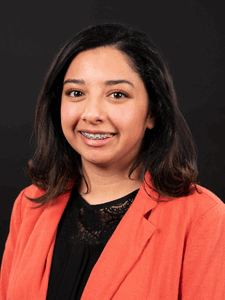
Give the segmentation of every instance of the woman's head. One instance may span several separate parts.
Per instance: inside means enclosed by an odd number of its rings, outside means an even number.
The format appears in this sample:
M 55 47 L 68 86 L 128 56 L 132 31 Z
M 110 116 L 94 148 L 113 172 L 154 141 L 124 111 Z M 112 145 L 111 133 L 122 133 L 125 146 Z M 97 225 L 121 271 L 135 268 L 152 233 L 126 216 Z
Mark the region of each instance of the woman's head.
M 90 49 L 106 46 L 110 46 L 115 48 L 124 53 L 129 58 L 129 62 L 131 66 L 139 75 L 143 81 L 147 90 L 149 97 L 149 108 L 153 113 L 155 115 L 163 117 L 164 110 L 167 118 L 169 113 L 167 113 L 169 102 L 164 105 L 165 96 L 171 98 L 171 102 L 176 103 L 176 99 L 171 76 L 165 61 L 158 47 L 143 33 L 139 31 L 120 24 L 103 24 L 91 27 L 90 27 L 74 36 L 70 41 L 66 43 L 54 60 L 50 69 L 46 77 L 45 83 L 41 94 L 49 94 L 50 98 L 46 98 L 47 103 L 56 98 L 60 101 L 61 95 L 63 79 L 70 64 L 76 55 L 81 52 Z M 160 109 L 164 106 L 164 109 Z
M 192 161 L 194 156 L 194 151 L 189 132 L 178 108 L 172 79 L 167 65 L 158 47 L 143 33 L 139 31 L 120 24 L 103 24 L 90 27 L 74 36 L 70 41 L 66 43 L 54 60 L 47 75 L 38 101 L 36 115 L 36 129 L 38 144 L 36 155 L 30 164 L 30 176 L 33 181 L 39 182 L 42 187 L 48 188 L 57 184 L 57 182 L 62 182 L 62 177 L 68 182 L 73 175 L 75 180 L 81 179 L 82 173 L 80 163 L 80 158 L 70 146 L 67 142 L 62 131 L 60 117 L 61 99 L 64 77 L 71 63 L 78 54 L 84 51 L 101 47 L 112 47 L 118 50 L 125 55 L 130 66 L 138 75 L 141 79 L 144 85 L 148 95 L 148 114 L 154 115 L 155 124 L 154 128 L 146 131 L 139 154 L 131 169 L 131 173 L 138 165 L 141 165 L 143 174 L 148 170 L 151 174 L 154 182 L 154 173 L 163 172 L 168 186 L 168 175 L 166 169 L 170 164 L 171 172 L 178 177 L 184 176 L 178 166 L 173 167 L 175 155 L 180 161 L 180 165 L 185 164 L 184 161 Z M 158 190 L 159 183 L 157 178 L 155 185 Z M 185 135 L 188 138 L 181 138 Z M 179 176 L 180 171 L 183 175 Z
M 129 169 L 137 158 L 145 131 L 154 127 L 154 119 L 148 112 L 148 95 L 143 82 L 138 73 L 131 68 L 126 55 L 117 49 L 110 46 L 106 46 L 88 50 L 81 52 L 74 58 L 65 75 L 61 100 L 61 125 L 65 137 L 74 150 L 81 155 L 83 169 L 88 162 L 103 167 L 112 168 L 118 172 L 129 173 Z

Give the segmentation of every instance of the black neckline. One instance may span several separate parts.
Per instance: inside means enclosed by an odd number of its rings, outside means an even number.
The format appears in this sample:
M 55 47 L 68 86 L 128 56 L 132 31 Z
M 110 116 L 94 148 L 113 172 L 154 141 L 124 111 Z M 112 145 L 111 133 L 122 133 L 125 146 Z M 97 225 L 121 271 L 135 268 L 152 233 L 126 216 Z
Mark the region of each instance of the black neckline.
M 94 209 L 99 208 L 97 209 L 108 207 L 115 205 L 117 205 L 126 201 L 130 199 L 134 199 L 135 198 L 137 193 L 138 193 L 139 189 L 136 189 L 136 190 L 120 198 L 103 203 L 99 204 L 89 204 L 78 192 L 78 196 L 77 198 L 82 204 L 91 209 L 94 208 Z

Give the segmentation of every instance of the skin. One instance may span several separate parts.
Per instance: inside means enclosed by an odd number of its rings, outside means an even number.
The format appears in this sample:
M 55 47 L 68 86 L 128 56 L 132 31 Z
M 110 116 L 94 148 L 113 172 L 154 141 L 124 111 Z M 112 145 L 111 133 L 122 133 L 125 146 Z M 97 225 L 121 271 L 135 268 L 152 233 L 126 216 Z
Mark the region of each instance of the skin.
M 130 168 L 139 152 L 141 144 L 146 128 L 152 129 L 154 126 L 154 118 L 148 115 L 148 96 L 143 82 L 137 73 L 132 69 L 127 56 L 118 50 L 112 47 L 101 47 L 94 49 L 82 52 L 76 56 L 70 65 L 65 76 L 62 94 L 61 109 L 61 123 L 63 132 L 68 142 L 81 156 L 83 171 L 91 189 L 90 193 L 85 194 L 86 189 L 84 183 L 81 186 L 80 194 L 91 204 L 96 204 L 110 201 L 123 196 L 131 192 L 140 187 L 141 183 L 140 176 L 140 170 L 136 169 L 131 179 L 128 176 Z M 111 134 L 107 139 L 101 140 L 94 140 L 83 136 L 80 132 L 85 132 L 89 134 Z

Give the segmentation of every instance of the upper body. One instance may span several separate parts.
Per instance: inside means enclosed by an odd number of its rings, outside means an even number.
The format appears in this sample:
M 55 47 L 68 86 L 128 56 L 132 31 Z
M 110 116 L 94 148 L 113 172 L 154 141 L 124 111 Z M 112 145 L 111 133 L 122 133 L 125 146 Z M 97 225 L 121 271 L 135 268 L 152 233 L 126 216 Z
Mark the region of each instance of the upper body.
M 192 195 L 158 203 L 150 197 L 159 197 L 150 188 L 142 186 L 133 202 L 110 239 L 91 273 L 81 299 L 172 299 L 206 299 L 224 299 L 225 293 L 225 205 L 212 193 L 202 187 L 198 187 L 200 194 L 194 190 Z M 38 188 L 31 186 L 19 194 L 14 206 L 9 234 L 3 259 L 1 278 L 1 299 L 32 299 L 34 294 L 37 300 L 46 298 L 49 277 L 58 223 L 69 199 L 70 192 L 60 197 L 54 205 L 49 205 L 36 209 L 31 208 L 35 206 L 25 196 L 34 197 L 42 193 Z
M 14 205 L 9 233 L 3 258 L 1 274 L 1 300 L 10 299 L 46 299 L 48 284 L 57 232 L 59 222 L 70 197 L 69 187 L 71 183 L 89 205 L 106 203 L 140 189 L 137 195 L 104 248 L 90 275 L 83 292 L 82 299 L 166 299 L 170 300 L 181 299 L 224 299 L 225 273 L 225 257 L 224 245 L 225 221 L 224 204 L 212 193 L 200 187 L 196 190 L 198 176 L 195 147 L 191 133 L 179 109 L 171 74 L 163 55 L 155 44 L 144 33 L 119 24 L 103 24 L 88 28 L 76 35 L 62 47 L 52 64 L 47 74 L 37 103 L 35 126 L 37 141 L 37 149 L 27 168 L 32 185 L 21 193 Z M 38 204 L 38 208 L 32 209 Z

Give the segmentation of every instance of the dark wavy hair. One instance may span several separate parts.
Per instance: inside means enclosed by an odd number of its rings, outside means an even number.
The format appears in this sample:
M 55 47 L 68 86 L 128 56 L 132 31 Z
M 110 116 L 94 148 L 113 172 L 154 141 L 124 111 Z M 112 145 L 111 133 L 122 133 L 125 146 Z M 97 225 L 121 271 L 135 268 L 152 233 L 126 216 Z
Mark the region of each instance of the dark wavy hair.
M 122 24 L 103 24 L 89 27 L 77 34 L 63 46 L 54 60 L 45 78 L 43 86 L 38 99 L 35 118 L 35 130 L 37 142 L 37 150 L 28 165 L 28 174 L 32 183 L 45 191 L 42 197 L 29 200 L 43 205 L 56 198 L 74 185 L 78 186 L 84 177 L 82 172 L 80 155 L 74 151 L 65 138 L 62 131 L 60 117 L 61 98 L 64 76 L 71 62 L 78 53 L 90 49 L 107 46 L 112 46 L 128 56 L 132 67 L 139 75 L 143 81 L 148 92 L 149 110 L 155 118 L 155 125 L 153 129 L 146 129 L 140 152 L 130 171 L 130 175 L 140 164 L 144 181 L 144 175 L 148 170 L 152 179 L 152 187 L 159 195 L 171 198 L 183 196 L 190 194 L 191 187 L 196 185 L 198 176 L 196 148 L 190 131 L 179 109 L 176 95 L 170 70 L 160 50 L 145 33 Z

